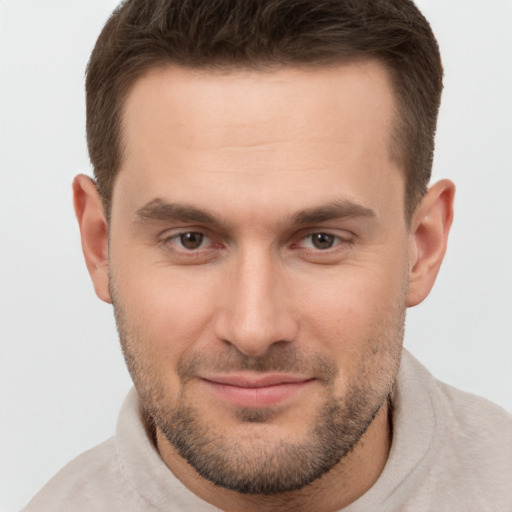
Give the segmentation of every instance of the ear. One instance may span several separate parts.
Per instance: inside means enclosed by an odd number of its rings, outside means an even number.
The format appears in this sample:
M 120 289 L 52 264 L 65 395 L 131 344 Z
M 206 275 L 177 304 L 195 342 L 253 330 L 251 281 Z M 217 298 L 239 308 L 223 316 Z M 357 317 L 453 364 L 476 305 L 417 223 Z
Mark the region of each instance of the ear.
M 428 191 L 414 213 L 412 220 L 409 238 L 409 282 L 407 300 L 407 306 L 412 307 L 423 301 L 429 293 L 435 281 L 446 250 L 449 231 L 453 220 L 453 204 L 455 192 L 455 185 L 450 180 L 443 180 L 430 187 Z
M 102 200 L 94 181 L 86 175 L 77 175 L 73 182 L 73 191 L 74 207 L 80 230 L 82 247 L 87 267 L 97 295 L 104 302 L 111 303 L 108 281 L 108 228 Z

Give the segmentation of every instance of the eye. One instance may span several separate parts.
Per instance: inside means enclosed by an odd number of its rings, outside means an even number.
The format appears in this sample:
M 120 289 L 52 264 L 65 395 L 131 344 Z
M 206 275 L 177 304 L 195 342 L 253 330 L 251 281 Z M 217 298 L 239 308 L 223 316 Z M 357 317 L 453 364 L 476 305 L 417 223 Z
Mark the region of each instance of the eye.
M 190 250 L 194 250 L 200 248 L 205 238 L 205 234 L 198 232 L 188 232 L 178 235 L 180 244 L 186 249 Z
M 333 235 L 326 233 L 315 233 L 310 235 L 312 244 L 315 248 L 320 249 L 328 249 L 334 246 L 337 241 L 337 237 Z
M 333 235 L 329 233 L 319 232 L 309 234 L 301 240 L 300 245 L 304 248 L 310 249 L 325 250 L 332 248 L 339 244 L 342 240 L 339 236 Z
M 202 232 L 192 231 L 178 233 L 167 237 L 163 241 L 164 244 L 174 248 L 175 250 L 182 251 L 194 251 L 202 249 L 211 244 L 210 238 Z
M 182 227 L 178 227 L 164 232 L 159 235 L 158 245 L 162 255 L 168 263 L 175 265 L 200 265 L 209 263 L 218 260 L 225 253 L 226 247 L 225 240 L 215 232 L 194 228 L 187 230 Z

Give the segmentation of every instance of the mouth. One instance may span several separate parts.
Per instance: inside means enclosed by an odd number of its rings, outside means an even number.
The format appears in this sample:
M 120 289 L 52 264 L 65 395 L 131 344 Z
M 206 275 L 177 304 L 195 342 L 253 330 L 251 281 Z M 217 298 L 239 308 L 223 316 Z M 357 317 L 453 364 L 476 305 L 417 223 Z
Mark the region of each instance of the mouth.
M 260 408 L 274 406 L 289 401 L 311 386 L 316 379 L 311 378 L 297 377 L 286 375 L 273 374 L 253 376 L 255 375 L 232 374 L 220 376 L 212 376 L 201 379 L 209 391 L 230 404 L 241 407 L 252 408 Z

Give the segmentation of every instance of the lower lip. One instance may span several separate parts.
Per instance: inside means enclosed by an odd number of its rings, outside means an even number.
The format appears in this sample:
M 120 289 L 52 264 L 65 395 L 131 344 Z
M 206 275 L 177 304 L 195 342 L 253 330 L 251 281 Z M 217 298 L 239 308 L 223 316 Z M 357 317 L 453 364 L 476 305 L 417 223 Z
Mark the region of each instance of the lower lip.
M 258 408 L 271 406 L 279 404 L 293 397 L 310 386 L 313 382 L 313 380 L 289 383 L 283 383 L 269 386 L 254 388 L 244 387 L 222 384 L 206 380 L 202 381 L 216 394 L 225 400 L 236 406 Z

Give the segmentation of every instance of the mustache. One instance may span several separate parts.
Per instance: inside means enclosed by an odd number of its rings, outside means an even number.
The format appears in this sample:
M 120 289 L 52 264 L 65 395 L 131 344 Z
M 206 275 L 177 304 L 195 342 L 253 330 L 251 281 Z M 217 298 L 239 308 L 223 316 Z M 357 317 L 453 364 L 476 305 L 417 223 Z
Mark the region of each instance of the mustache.
M 221 351 L 203 352 L 195 352 L 191 354 L 184 354 L 178 362 L 177 371 L 182 381 L 192 378 L 205 372 L 222 373 L 249 371 L 260 373 L 269 373 L 274 372 L 300 374 L 311 376 L 326 384 L 332 383 L 338 374 L 338 368 L 325 354 L 317 353 L 304 353 L 295 347 L 275 344 L 264 354 L 256 356 L 249 356 L 241 352 L 234 346 L 229 346 Z

